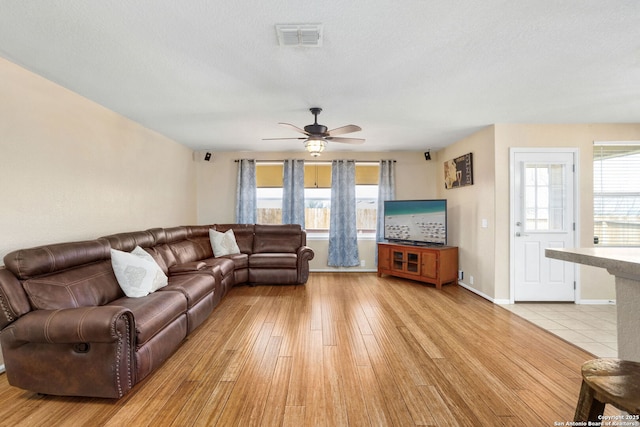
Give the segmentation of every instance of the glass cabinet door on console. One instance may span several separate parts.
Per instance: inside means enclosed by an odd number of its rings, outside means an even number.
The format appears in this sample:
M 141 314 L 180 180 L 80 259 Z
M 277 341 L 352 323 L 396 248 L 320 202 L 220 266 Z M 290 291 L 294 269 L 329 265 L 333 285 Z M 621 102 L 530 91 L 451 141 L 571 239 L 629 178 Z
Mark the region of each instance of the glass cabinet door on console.
M 397 249 L 392 249 L 392 269 L 397 271 L 406 273 L 420 275 L 420 254 L 421 253 L 404 249 L 399 250 Z

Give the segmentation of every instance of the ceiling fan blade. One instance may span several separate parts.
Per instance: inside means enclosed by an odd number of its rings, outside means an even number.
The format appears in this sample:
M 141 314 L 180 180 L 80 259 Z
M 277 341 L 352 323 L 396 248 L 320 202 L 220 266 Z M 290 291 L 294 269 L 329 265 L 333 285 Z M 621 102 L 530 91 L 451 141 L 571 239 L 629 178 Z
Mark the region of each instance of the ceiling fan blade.
M 292 124 L 279 122 L 279 124 L 290 128 L 300 133 L 307 135 L 309 135 L 310 134 L 303 129 L 302 129 Z
M 284 138 L 262 138 L 262 140 L 305 140 L 308 138 L 306 137 L 297 137 L 299 138 L 293 137 L 286 137 Z
M 342 135 L 343 134 L 355 132 L 363 130 L 359 127 L 359 126 L 351 124 L 327 131 L 330 136 Z
M 335 142 L 353 144 L 361 144 L 365 142 L 365 139 L 358 138 L 354 138 L 334 137 L 326 137 L 325 139 L 328 141 Z

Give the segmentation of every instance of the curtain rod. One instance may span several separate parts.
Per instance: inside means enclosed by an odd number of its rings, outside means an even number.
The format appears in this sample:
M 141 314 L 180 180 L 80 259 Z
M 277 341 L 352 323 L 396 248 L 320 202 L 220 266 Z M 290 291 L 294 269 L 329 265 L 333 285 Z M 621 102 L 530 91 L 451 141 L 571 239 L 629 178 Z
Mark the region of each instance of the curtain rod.
M 301 159 L 293 159 L 296 160 L 304 160 L 305 163 L 310 163 L 323 164 L 321 163 L 330 164 L 331 160 L 320 161 L 316 161 L 310 160 L 312 161 Z M 274 160 L 255 160 L 256 163 L 266 163 L 283 162 L 286 160 L 280 160 L 276 159 Z M 379 161 L 365 161 L 355 160 L 356 163 L 365 164 L 367 163 L 372 164 L 379 164 Z M 238 162 L 242 159 L 235 159 L 234 162 Z M 395 164 L 396 160 L 395 159 L 391 161 L 393 161 Z

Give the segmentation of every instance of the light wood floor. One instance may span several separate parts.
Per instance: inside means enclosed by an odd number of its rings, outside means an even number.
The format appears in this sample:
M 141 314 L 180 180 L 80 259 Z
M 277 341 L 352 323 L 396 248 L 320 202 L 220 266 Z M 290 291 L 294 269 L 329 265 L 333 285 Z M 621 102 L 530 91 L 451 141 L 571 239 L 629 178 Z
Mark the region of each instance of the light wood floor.
M 432 286 L 390 277 L 352 273 L 332 274 L 312 273 L 306 286 L 235 287 L 205 323 L 193 333 L 166 363 L 121 400 L 113 400 L 41 396 L 9 386 L 4 375 L 0 376 L 0 424 L 14 426 L 95 425 L 120 426 L 212 426 L 253 425 L 276 426 L 386 426 L 432 425 L 437 426 L 548 426 L 572 420 L 580 384 L 580 365 L 593 356 L 511 313 L 457 286 L 448 285 L 440 292 Z

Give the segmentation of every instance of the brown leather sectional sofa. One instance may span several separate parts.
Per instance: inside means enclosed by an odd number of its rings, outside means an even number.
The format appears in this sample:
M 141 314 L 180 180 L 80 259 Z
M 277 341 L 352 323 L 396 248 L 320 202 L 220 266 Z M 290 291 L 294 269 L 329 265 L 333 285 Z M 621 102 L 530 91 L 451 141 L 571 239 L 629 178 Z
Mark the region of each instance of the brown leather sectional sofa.
M 305 284 L 308 278 L 310 261 L 315 254 L 306 245 L 306 232 L 297 225 L 264 225 L 218 224 L 214 225 L 184 226 L 116 234 L 88 241 L 54 244 L 15 251 L 4 256 L 5 267 L 0 267 L 0 337 L 8 381 L 12 385 L 41 394 L 119 398 L 161 365 L 179 346 L 185 337 L 205 321 L 232 286 L 242 284 Z M 116 280 L 110 260 L 110 248 L 129 252 L 137 246 L 144 248 L 154 259 L 168 277 L 168 285 L 142 298 L 127 298 Z M 209 228 L 221 231 L 233 229 L 241 254 L 214 257 L 209 237 Z

